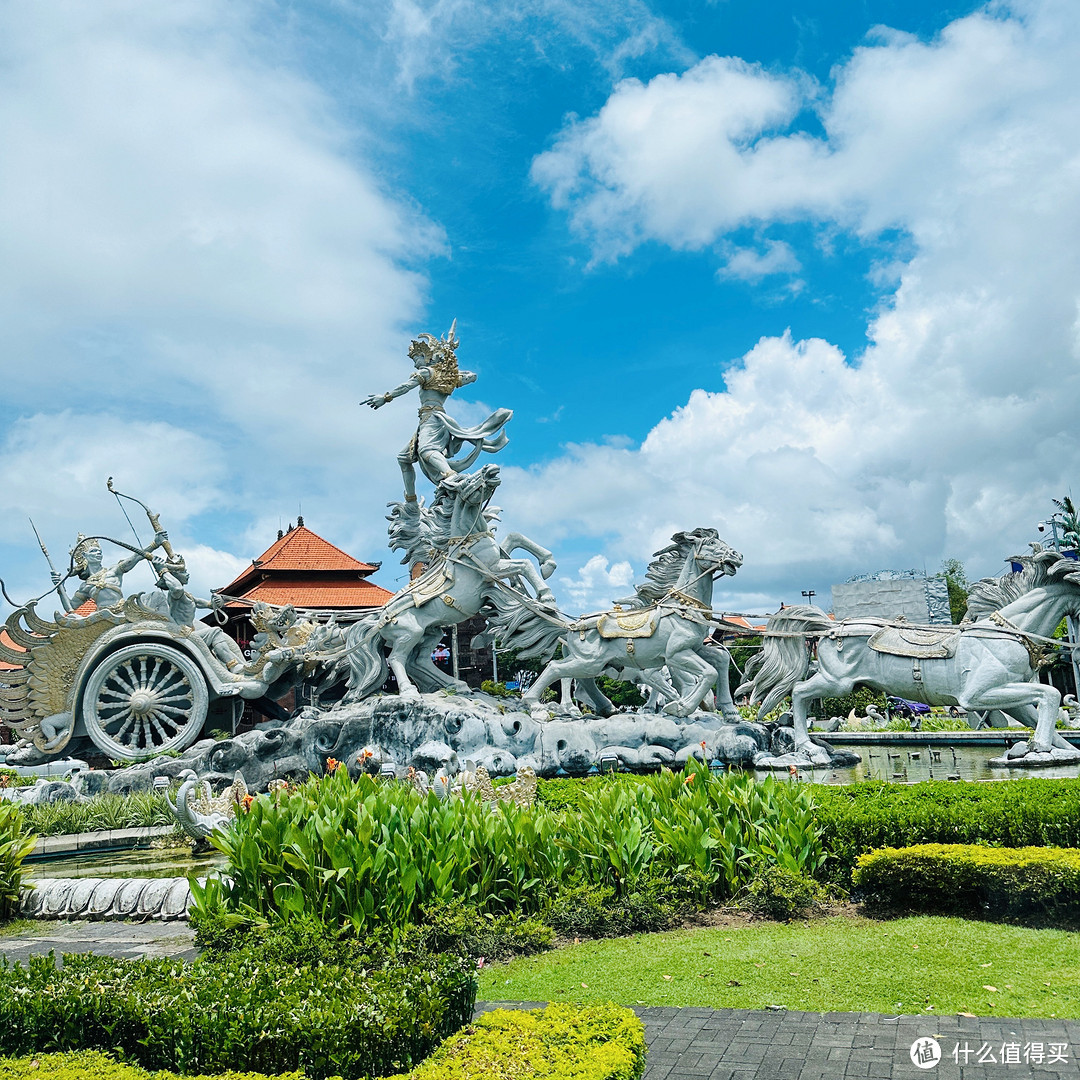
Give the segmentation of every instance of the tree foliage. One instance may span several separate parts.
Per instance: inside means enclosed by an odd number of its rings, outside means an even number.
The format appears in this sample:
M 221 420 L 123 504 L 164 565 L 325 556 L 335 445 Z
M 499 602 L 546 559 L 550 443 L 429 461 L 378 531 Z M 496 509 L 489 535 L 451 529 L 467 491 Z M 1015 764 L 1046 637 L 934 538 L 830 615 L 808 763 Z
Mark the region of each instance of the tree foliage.
M 942 572 L 946 580 L 949 598 L 951 619 L 954 624 L 960 623 L 966 613 L 968 596 L 970 591 L 970 584 L 967 579 L 963 562 L 955 558 L 946 558 L 942 564 Z

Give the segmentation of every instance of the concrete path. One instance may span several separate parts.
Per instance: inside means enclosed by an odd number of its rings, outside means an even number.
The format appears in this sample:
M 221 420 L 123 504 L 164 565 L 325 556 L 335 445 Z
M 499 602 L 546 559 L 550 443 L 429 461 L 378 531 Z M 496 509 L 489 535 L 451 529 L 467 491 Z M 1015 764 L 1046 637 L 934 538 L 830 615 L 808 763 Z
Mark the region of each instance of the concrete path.
M 634 1009 L 644 1022 L 649 1053 L 645 1080 L 910 1080 L 916 1077 L 939 1077 L 949 1080 L 1020 1080 L 1027 1077 L 1080 1079 L 1080 1020 L 886 1016 L 880 1014 L 816 1013 L 695 1008 L 646 1007 Z M 0 951 L 11 963 L 39 953 L 90 952 L 119 957 L 175 956 L 187 959 L 195 957 L 192 931 L 186 923 L 38 922 L 19 924 L 15 933 L 0 936 Z M 497 1007 L 536 1008 L 543 1002 L 477 1002 L 478 1013 Z M 916 1066 L 913 1054 L 925 1067 Z
M 174 956 L 192 960 L 197 954 L 193 940 L 193 932 L 186 922 L 148 922 L 144 923 L 118 922 L 36 920 L 16 924 L 16 932 L 0 936 L 0 951 L 11 963 L 54 950 L 58 957 L 64 953 L 87 952 L 123 958 Z

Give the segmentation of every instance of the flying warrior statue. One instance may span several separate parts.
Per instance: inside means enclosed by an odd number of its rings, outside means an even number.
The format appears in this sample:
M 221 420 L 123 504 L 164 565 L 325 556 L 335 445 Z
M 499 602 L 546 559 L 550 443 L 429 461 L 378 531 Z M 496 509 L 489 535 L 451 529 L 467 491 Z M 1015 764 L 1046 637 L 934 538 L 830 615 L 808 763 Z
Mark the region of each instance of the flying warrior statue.
M 445 402 L 455 390 L 476 381 L 476 373 L 459 370 L 456 353 L 459 340 L 455 337 L 456 319 L 447 334 L 439 339 L 428 333 L 421 334 L 410 344 L 409 355 L 417 369 L 408 380 L 387 393 L 368 396 L 363 403 L 377 409 L 415 388 L 419 388 L 420 408 L 417 432 L 397 457 L 403 476 L 406 502 L 416 502 L 415 465 L 419 465 L 425 476 L 436 485 L 444 481 L 455 482 L 458 474 L 468 469 L 482 452 L 494 453 L 503 448 L 508 440 L 504 427 L 513 415 L 510 409 L 498 409 L 477 427 L 464 428 L 445 412 Z M 461 458 L 453 458 L 466 443 L 472 446 Z

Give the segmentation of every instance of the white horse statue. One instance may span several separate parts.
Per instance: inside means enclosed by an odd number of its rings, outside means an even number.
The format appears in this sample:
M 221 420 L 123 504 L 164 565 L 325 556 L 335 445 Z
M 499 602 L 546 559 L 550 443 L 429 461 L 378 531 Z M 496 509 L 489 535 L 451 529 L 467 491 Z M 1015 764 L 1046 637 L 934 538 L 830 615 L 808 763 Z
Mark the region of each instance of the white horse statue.
M 565 677 L 576 680 L 576 692 L 594 705 L 602 715 L 609 715 L 614 708 L 595 686 L 594 678 L 605 673 L 645 683 L 667 702 L 663 712 L 684 717 L 698 709 L 715 683 L 717 698 L 726 719 L 740 719 L 731 699 L 727 676 L 729 656 L 723 648 L 704 645 L 712 627 L 712 597 L 714 576 L 735 574 L 743 556 L 719 539 L 716 529 L 702 528 L 675 534 L 672 544 L 657 553 L 647 572 L 646 584 L 638 588 L 635 596 L 610 611 L 586 616 L 574 621 L 534 604 L 523 604 L 502 594 L 492 596 L 497 612 L 488 619 L 495 637 L 517 650 L 522 659 L 537 658 L 550 661 L 522 699 L 536 718 L 547 718 L 540 697 L 549 686 Z M 562 657 L 550 660 L 561 643 Z M 670 682 L 661 674 L 665 665 L 670 673 Z
M 424 692 L 449 687 L 465 693 L 468 684 L 449 677 L 431 662 L 431 653 L 442 637 L 444 629 L 477 615 L 493 592 L 507 587 L 531 601 L 554 608 L 554 596 L 543 580 L 556 568 L 550 552 L 514 532 L 501 545 L 496 541 L 491 527 L 499 512 L 487 505 L 500 481 L 499 466 L 491 464 L 440 485 L 432 508 L 394 504 L 390 534 L 392 547 L 406 549 L 405 563 L 424 566 L 423 572 L 377 610 L 355 623 L 348 632 L 345 647 L 351 674 L 345 701 L 359 701 L 380 689 L 390 669 L 396 677 L 401 698 L 416 700 Z M 541 561 L 540 570 L 527 560 L 508 557 L 515 548 L 527 549 Z M 384 658 L 383 643 L 390 646 L 389 656 Z
M 796 750 L 815 764 L 828 763 L 829 750 L 811 740 L 807 730 L 807 706 L 813 699 L 846 695 L 859 684 L 931 705 L 956 706 L 967 711 L 997 709 L 1036 731 L 1030 741 L 1010 749 L 1008 764 L 1047 765 L 1080 761 L 1080 752 L 1054 731 L 1061 699 L 1055 687 L 1036 681 L 1044 644 L 1059 644 L 1050 637 L 1065 615 L 1080 613 L 1080 565 L 1049 550 L 1012 558 L 1024 567 L 1018 572 L 976 583 L 969 598 L 967 619 L 959 626 L 916 627 L 900 622 L 862 618 L 835 622 L 817 607 L 789 606 L 769 619 L 762 650 L 749 679 L 735 694 L 748 693 L 762 717 L 791 694 Z M 818 671 L 807 679 L 812 643 L 816 643 Z

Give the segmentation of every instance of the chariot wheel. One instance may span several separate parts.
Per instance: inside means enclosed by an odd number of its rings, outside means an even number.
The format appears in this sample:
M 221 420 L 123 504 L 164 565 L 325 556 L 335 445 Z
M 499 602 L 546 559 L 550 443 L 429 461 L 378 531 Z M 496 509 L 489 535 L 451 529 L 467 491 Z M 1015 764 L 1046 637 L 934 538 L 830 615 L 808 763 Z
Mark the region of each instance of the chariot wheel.
M 102 752 L 114 759 L 129 762 L 143 761 L 169 751 L 181 751 L 193 743 L 202 730 L 208 711 L 209 693 L 205 679 L 197 664 L 185 654 L 167 644 L 148 642 L 126 646 L 109 655 L 94 669 L 83 691 L 82 715 L 89 737 Z

